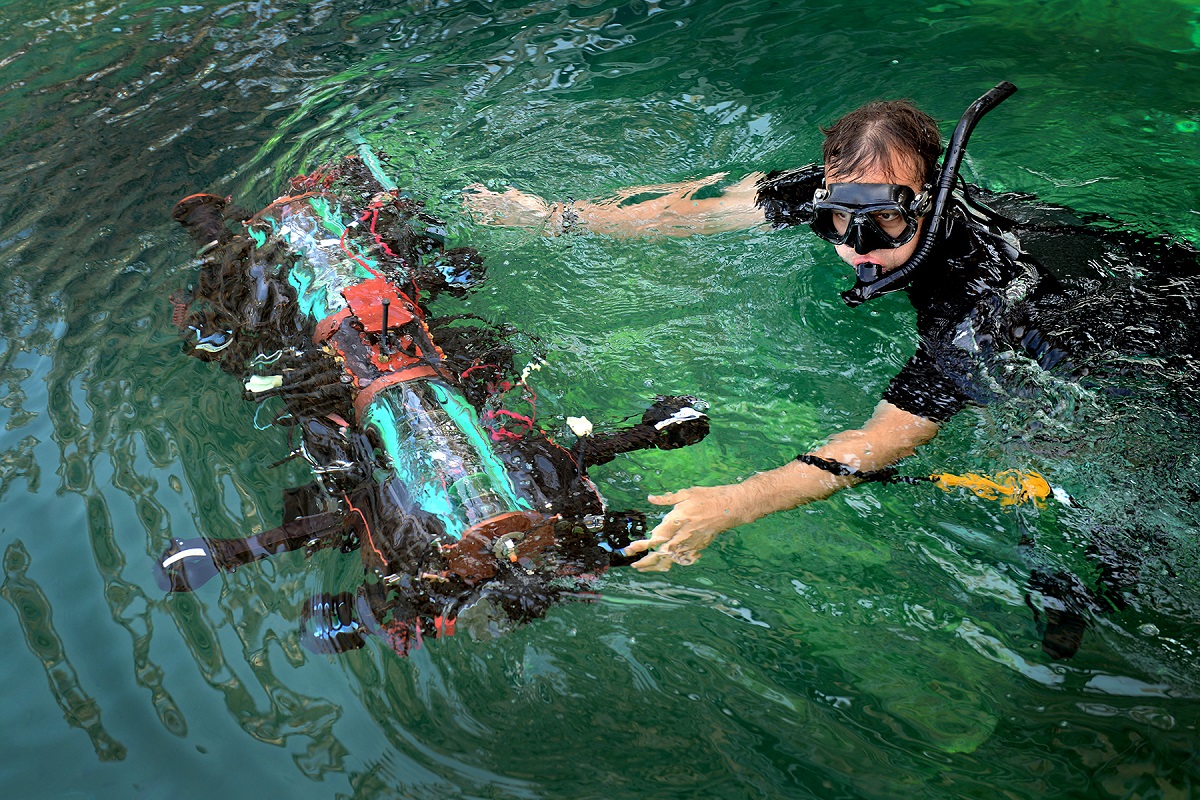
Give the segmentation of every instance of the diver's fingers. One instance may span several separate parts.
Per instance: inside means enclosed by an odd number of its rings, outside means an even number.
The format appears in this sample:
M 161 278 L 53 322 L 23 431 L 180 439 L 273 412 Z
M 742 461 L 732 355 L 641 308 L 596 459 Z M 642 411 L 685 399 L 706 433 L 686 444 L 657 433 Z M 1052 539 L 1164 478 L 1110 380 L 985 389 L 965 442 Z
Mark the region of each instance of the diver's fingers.
M 665 572 L 669 570 L 674 563 L 672 558 L 669 554 L 656 551 L 650 553 L 645 557 L 629 565 L 641 572 Z
M 649 495 L 647 499 L 650 503 L 658 505 L 674 505 L 686 498 L 689 490 L 682 490 L 656 495 Z
M 689 536 L 683 530 L 686 519 L 676 509 L 672 509 L 651 532 L 649 537 L 651 541 L 660 544 L 668 551 L 674 546 L 686 540 Z
M 642 539 L 631 543 L 621 550 L 622 555 L 630 556 L 648 550 L 654 546 L 650 539 Z
M 666 545 L 669 553 L 670 544 L 677 535 L 683 521 L 671 519 L 671 512 L 653 529 L 645 539 L 632 542 L 623 550 L 623 554 L 631 555 Z
M 497 194 L 481 183 L 470 183 L 462 189 L 464 200 L 468 204 L 480 197 L 493 196 Z
M 703 554 L 698 552 L 692 552 L 677 552 L 672 555 L 672 560 L 677 564 L 684 566 L 689 566 L 693 564 L 701 558 Z
M 702 554 L 694 551 L 676 552 L 670 552 L 669 548 L 664 548 L 649 554 L 644 558 L 631 564 L 634 568 L 644 572 L 650 571 L 663 572 L 667 571 L 675 564 L 682 566 L 690 566 L 701 558 Z
M 657 527 L 647 538 L 632 542 L 622 550 L 623 555 L 632 555 L 655 548 L 665 543 L 670 540 L 670 535 L 664 533 L 660 534 Z

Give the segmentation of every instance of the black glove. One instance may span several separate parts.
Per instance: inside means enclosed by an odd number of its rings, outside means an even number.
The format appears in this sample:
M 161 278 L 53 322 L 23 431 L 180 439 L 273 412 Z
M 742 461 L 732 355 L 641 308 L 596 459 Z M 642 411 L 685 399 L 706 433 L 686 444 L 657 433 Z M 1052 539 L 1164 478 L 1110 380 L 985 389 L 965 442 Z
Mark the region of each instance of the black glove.
M 694 444 L 702 440 L 710 432 L 709 419 L 702 409 L 706 407 L 697 398 L 690 396 L 658 396 L 655 403 L 643 415 L 641 424 L 653 428 L 656 432 L 654 446 L 665 451 Z

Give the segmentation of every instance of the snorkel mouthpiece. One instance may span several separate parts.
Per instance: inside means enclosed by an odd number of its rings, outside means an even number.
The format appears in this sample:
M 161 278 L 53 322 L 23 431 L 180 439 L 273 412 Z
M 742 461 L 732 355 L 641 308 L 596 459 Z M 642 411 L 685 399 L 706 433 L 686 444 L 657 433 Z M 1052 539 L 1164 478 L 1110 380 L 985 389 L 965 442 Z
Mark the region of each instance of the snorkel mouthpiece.
M 855 266 L 856 275 L 858 284 L 872 284 L 881 279 L 880 266 L 871 262 L 865 262 Z M 846 297 L 844 292 L 843 297 Z
M 879 275 L 877 265 L 865 264 L 856 266 L 856 285 L 841 295 L 848 306 L 855 307 L 877 296 L 903 288 L 936 246 L 942 232 L 944 218 L 969 136 L 981 117 L 1018 90 L 1011 82 L 1002 81 L 970 105 L 955 128 L 945 155 L 933 204 L 933 211 L 929 217 L 918 249 L 906 263 L 883 275 Z
M 899 290 L 905 286 L 915 271 L 916 267 L 911 258 L 910 261 L 890 272 L 880 275 L 879 266 L 869 263 L 856 266 L 856 283 L 854 287 L 841 293 L 841 297 L 848 307 L 854 308 L 877 296 Z

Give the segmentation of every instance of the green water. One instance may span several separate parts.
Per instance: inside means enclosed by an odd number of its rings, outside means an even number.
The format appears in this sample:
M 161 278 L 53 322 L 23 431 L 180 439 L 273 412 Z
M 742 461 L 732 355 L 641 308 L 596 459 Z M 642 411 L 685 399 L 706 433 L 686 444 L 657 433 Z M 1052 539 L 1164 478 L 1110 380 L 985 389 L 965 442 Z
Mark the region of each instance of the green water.
M 977 181 L 1113 217 L 1134 229 L 1200 241 L 1200 10 L 1189 1 L 861 3 L 598 0 L 521 2 L 74 4 L 7 1 L 0 3 L 0 545 L 4 555 L 0 789 L 6 797 L 744 798 L 1191 797 L 1200 774 L 1197 758 L 1200 546 L 1195 542 L 1196 427 L 1151 407 L 1120 412 L 1061 386 L 1018 408 L 964 411 L 909 467 L 912 471 L 1036 468 L 1088 503 L 1089 511 L 1012 509 L 923 486 L 862 488 L 723 536 L 695 567 L 657 576 L 609 572 L 597 603 L 556 606 L 545 619 L 496 637 L 479 623 L 400 659 L 377 643 L 341 658 L 307 654 L 295 636 L 302 602 L 354 574 L 354 557 L 293 555 L 241 571 L 190 596 L 162 597 L 150 565 L 171 536 L 236 536 L 277 525 L 283 487 L 308 481 L 300 466 L 267 467 L 288 452 L 284 432 L 260 428 L 234 380 L 179 353 L 166 297 L 192 276 L 190 247 L 166 216 L 178 196 L 209 189 L 258 207 L 279 193 L 285 178 L 346 150 L 350 125 L 391 155 L 389 170 L 450 220 L 452 237 L 485 253 L 491 277 L 471 299 L 442 305 L 513 323 L 539 339 L 549 364 L 534 375 L 542 420 L 624 418 L 656 392 L 696 392 L 712 404 L 713 435 L 691 451 L 628 455 L 593 474 L 613 506 L 647 509 L 646 492 L 734 480 L 781 463 L 834 430 L 861 422 L 914 346 L 911 309 L 897 296 L 849 312 L 836 296 L 848 277 L 805 230 L 639 243 L 477 228 L 458 210 L 457 189 L 470 181 L 516 185 L 554 198 L 602 195 L 621 186 L 808 163 L 819 151 L 818 125 L 875 96 L 909 96 L 950 125 L 969 101 L 1003 78 L 1021 89 L 977 129 L 966 170 Z M 1128 530 L 1159 531 L 1129 609 L 1097 618 L 1076 659 L 1050 663 L 1023 598 L 1030 565 L 1015 543 L 1032 535 L 1038 563 L 1087 573 L 1083 544 L 1098 525 L 1131 549 L 1148 547 Z

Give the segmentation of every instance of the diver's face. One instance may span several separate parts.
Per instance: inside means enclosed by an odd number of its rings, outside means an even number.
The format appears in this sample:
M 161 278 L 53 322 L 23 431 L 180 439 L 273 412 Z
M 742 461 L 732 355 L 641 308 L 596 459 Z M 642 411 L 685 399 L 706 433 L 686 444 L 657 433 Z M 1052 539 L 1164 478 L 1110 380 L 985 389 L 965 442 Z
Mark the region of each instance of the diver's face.
M 857 253 L 852 245 L 835 245 L 836 252 L 848 265 L 855 266 L 869 262 L 881 268 L 881 273 L 885 274 L 906 263 L 916 252 L 926 220 L 922 216 L 918 221 L 917 233 L 905 244 L 896 248 L 876 249 L 864 254 Z M 826 164 L 825 187 L 838 183 L 881 184 L 895 184 L 907 186 L 916 194 L 922 190 L 922 183 L 915 168 L 907 166 L 903 169 L 893 170 L 876 167 L 865 169 L 854 175 L 842 175 Z

